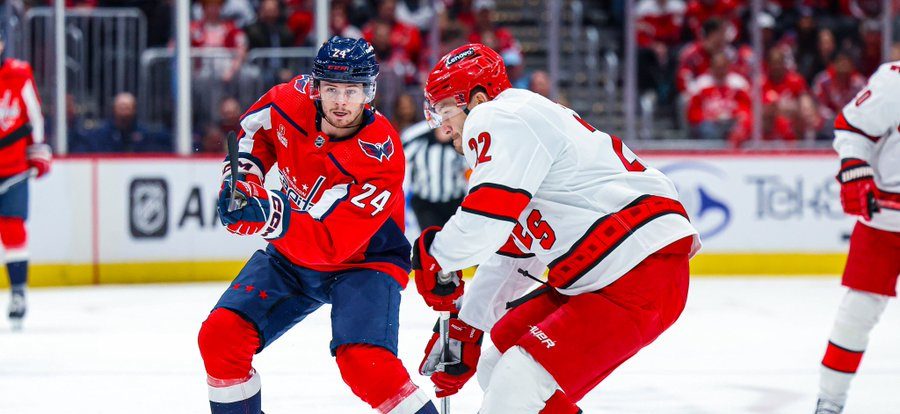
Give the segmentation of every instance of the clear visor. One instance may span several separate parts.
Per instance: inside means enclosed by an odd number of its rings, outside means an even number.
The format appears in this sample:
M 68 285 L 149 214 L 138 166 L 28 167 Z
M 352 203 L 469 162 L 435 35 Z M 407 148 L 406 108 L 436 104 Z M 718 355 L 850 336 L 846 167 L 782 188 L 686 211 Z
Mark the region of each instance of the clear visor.
M 431 128 L 435 129 L 439 127 L 447 120 L 464 112 L 463 107 L 465 103 L 460 104 L 452 100 L 449 99 L 439 102 L 435 105 L 431 105 L 427 100 L 424 103 L 424 110 L 425 118 Z
M 352 104 L 363 104 L 371 102 L 374 98 L 375 94 L 375 84 L 340 84 L 322 83 L 314 92 L 314 98 L 331 102 L 342 102 Z

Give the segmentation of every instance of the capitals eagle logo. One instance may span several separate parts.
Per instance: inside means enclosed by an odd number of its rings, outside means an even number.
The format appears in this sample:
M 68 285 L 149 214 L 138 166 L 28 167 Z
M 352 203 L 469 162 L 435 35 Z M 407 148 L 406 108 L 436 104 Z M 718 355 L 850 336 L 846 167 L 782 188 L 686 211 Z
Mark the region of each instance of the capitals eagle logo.
M 390 159 L 394 152 L 394 147 L 389 135 L 388 138 L 382 143 L 371 143 L 360 140 L 358 141 L 361 148 L 366 156 L 376 159 L 380 162 L 382 162 L 382 158 Z

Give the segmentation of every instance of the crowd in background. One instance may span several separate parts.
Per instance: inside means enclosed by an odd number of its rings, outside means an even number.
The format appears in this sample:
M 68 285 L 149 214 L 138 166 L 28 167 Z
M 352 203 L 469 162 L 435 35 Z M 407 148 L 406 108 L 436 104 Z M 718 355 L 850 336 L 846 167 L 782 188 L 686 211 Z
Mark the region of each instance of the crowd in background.
M 763 56 L 754 54 L 748 29 L 751 16 L 749 0 L 637 0 L 638 85 L 642 100 L 654 102 L 655 119 L 667 119 L 688 138 L 725 141 L 738 148 L 750 139 L 753 124 L 750 75 L 756 58 L 762 59 L 762 122 L 763 140 L 797 142 L 831 139 L 831 124 L 837 112 L 864 86 L 866 78 L 881 61 L 881 0 L 765 0 L 763 13 L 753 17 L 762 30 Z M 363 37 L 374 45 L 381 67 L 374 106 L 388 117 L 400 131 L 421 120 L 422 87 L 433 60 L 465 42 L 483 42 L 502 54 L 514 86 L 550 95 L 550 80 L 544 68 L 527 66 L 528 57 L 510 30 L 496 20 L 496 0 L 331 0 L 328 18 L 330 33 L 348 37 Z M 192 63 L 194 144 L 195 152 L 220 153 L 226 132 L 237 129 L 240 113 L 259 95 L 243 96 L 238 91 L 241 84 L 262 79 L 268 87 L 297 75 L 281 57 L 269 58 L 263 68 L 247 64 L 248 51 L 265 48 L 315 47 L 314 0 L 198 0 L 192 4 L 190 30 L 193 49 L 229 50 L 229 58 Z M 75 98 L 69 107 L 70 147 L 73 152 L 100 152 L 117 151 L 151 152 L 172 150 L 172 120 L 145 126 L 131 112 L 140 113 L 133 91 L 123 91 L 115 98 L 107 120 L 81 119 Z M 69 7 L 136 7 L 148 18 L 148 47 L 173 47 L 173 0 L 67 0 Z M 624 0 L 584 0 L 585 6 L 612 16 L 602 24 L 623 34 Z M 437 30 L 440 50 L 432 50 L 428 38 Z M 49 0 L 24 0 L 25 7 L 49 4 Z M 900 59 L 900 45 L 894 45 L 891 59 Z M 565 90 L 556 99 L 566 105 Z
M 644 96 L 655 97 L 659 110 L 689 130 L 688 137 L 729 141 L 734 146 L 740 146 L 750 138 L 752 127 L 751 76 L 754 59 L 762 58 L 762 123 L 763 139 L 769 141 L 810 141 L 832 139 L 832 123 L 838 111 L 864 87 L 866 79 L 882 61 L 900 59 L 900 44 L 893 45 L 892 56 L 882 59 L 881 15 L 883 2 L 879 0 L 765 0 L 762 14 L 752 16 L 748 0 L 640 0 L 636 7 L 639 53 L 639 87 Z M 751 36 L 748 29 L 751 18 L 755 18 L 762 32 L 763 56 L 756 56 L 751 47 Z

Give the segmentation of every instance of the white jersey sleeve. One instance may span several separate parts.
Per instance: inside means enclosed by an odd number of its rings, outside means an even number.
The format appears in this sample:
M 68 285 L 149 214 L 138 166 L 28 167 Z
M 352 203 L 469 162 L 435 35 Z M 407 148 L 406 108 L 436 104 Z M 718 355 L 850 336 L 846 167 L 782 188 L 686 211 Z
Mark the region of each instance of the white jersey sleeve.
M 507 241 L 522 212 L 529 203 L 548 173 L 555 157 L 523 120 L 519 116 L 492 105 L 486 104 L 471 111 L 463 130 L 463 148 L 467 162 L 472 170 L 468 193 L 457 212 L 436 236 L 430 251 L 444 270 L 453 271 L 483 263 Z
M 526 258 L 513 258 L 495 254 L 477 268 L 474 278 L 467 284 L 465 293 L 462 300 L 459 318 L 468 324 L 488 333 L 494 325 L 508 310 L 508 304 L 524 295 L 527 291 L 535 286 L 536 282 L 520 272 L 526 272 L 536 277 L 541 277 L 547 268 L 540 260 L 533 256 Z
M 841 158 L 855 158 L 864 160 L 871 163 L 876 144 L 896 127 L 900 105 L 900 60 L 883 64 L 869 79 L 865 88 L 857 94 L 853 100 L 846 104 L 835 120 L 834 131 L 835 136 L 834 147 L 839 154 Z

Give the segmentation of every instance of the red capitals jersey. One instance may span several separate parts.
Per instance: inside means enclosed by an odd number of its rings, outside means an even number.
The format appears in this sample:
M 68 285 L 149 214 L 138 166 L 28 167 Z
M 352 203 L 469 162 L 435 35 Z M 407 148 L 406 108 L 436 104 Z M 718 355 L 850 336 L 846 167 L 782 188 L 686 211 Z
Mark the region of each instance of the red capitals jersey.
M 367 106 L 363 115 L 365 123 L 356 134 L 343 138 L 331 138 L 320 130 L 321 120 L 316 102 L 308 96 L 312 80 L 307 76 L 300 76 L 289 82 L 275 86 L 250 107 L 242 119 L 239 144 L 240 166 L 242 172 L 263 178 L 276 162 L 282 190 L 290 198 L 292 212 L 287 232 L 283 237 L 269 241 L 277 250 L 297 265 L 319 271 L 332 272 L 356 268 L 368 268 L 389 274 L 405 287 L 409 279 L 410 263 L 410 245 L 404 234 L 405 202 L 402 187 L 405 171 L 405 160 L 399 135 L 386 118 Z
M 40 107 L 40 102 L 35 86 L 31 66 L 26 62 L 13 59 L 6 59 L 0 67 L 0 177 L 8 177 L 25 171 L 28 167 L 26 156 L 26 148 L 30 143 L 44 143 L 44 122 Z

